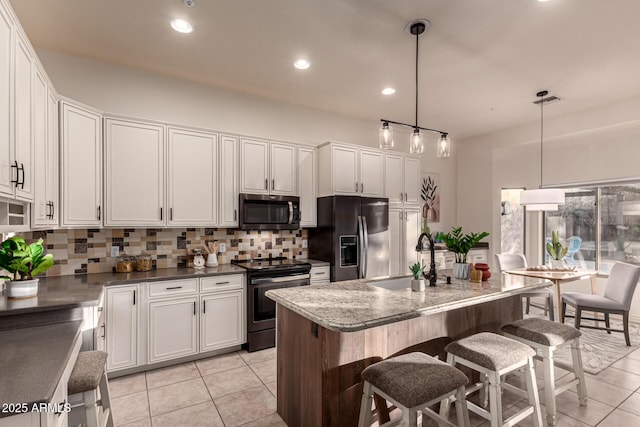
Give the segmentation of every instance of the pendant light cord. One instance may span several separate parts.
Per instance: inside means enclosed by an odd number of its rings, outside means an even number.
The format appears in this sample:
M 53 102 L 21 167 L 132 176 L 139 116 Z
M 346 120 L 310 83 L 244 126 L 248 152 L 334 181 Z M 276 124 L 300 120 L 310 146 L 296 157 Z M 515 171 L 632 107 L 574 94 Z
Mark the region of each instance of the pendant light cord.
M 540 94 L 541 126 L 540 135 L 540 147 L 541 145 L 540 152 L 540 188 L 542 187 L 543 181 L 543 138 L 544 122 L 543 107 L 544 101 L 543 99 L 544 95 L 542 91 Z
M 419 89 L 418 80 L 418 68 L 419 46 L 419 40 L 420 32 L 416 30 L 416 50 L 415 73 L 415 123 L 416 129 L 418 126 L 418 87 Z

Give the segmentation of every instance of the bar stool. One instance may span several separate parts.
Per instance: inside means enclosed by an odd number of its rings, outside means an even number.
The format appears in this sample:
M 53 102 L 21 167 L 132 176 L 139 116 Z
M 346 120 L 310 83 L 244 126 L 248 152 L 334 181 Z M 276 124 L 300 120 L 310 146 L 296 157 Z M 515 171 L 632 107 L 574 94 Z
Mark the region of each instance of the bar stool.
M 580 331 L 571 326 L 539 318 L 528 318 L 509 323 L 502 327 L 502 332 L 507 336 L 528 345 L 536 350 L 537 357 L 542 359 L 544 370 L 544 383 L 547 424 L 551 426 L 555 425 L 557 420 L 556 413 L 556 396 L 575 385 L 577 389 L 578 399 L 581 406 L 587 406 L 587 396 L 579 343 Z M 574 378 L 569 381 L 562 381 L 562 384 L 556 384 L 554 373 L 554 353 L 557 349 L 570 344 L 573 363 L 573 367 L 569 369 L 573 374 Z
M 371 426 L 371 409 L 373 394 L 375 393 L 392 403 L 403 412 L 402 419 L 405 426 L 417 426 L 417 412 L 422 410 L 423 416 L 427 415 L 442 424 L 450 426 L 456 426 L 427 407 L 456 394 L 457 427 L 469 427 L 469 420 L 465 396 L 465 387 L 468 382 L 468 378 L 456 368 L 423 353 L 415 352 L 390 358 L 372 365 L 363 370 L 362 375 L 364 383 L 358 427 L 367 427 Z M 394 419 L 380 427 L 396 424 L 398 419 Z
M 492 333 L 483 332 L 453 342 L 444 347 L 447 352 L 447 362 L 453 366 L 460 364 L 479 372 L 483 378 L 487 378 L 489 385 L 489 411 L 471 402 L 467 402 L 469 410 L 490 421 L 492 427 L 512 426 L 533 413 L 533 426 L 542 427 L 542 420 L 533 362 L 534 350 L 528 346 L 506 337 Z M 501 389 L 508 390 L 524 397 L 528 397 L 529 405 L 503 422 Z M 502 376 L 523 367 L 525 371 L 527 391 L 501 381 Z M 484 390 L 484 382 L 479 382 L 466 389 L 466 396 L 478 390 Z M 440 415 L 446 417 L 449 410 L 449 400 L 441 402 Z
M 113 427 L 113 418 L 111 412 L 111 406 L 106 369 L 107 353 L 100 351 L 89 351 L 87 352 L 80 352 L 77 359 L 68 381 L 68 395 L 82 393 L 83 395 L 87 426 L 88 427 L 108 426 Z M 102 411 L 99 410 L 101 405 Z

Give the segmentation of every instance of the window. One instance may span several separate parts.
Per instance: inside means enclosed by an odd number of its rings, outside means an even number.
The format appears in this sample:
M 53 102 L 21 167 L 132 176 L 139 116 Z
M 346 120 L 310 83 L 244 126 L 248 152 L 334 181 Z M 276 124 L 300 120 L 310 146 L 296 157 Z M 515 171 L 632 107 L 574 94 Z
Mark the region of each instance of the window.
M 565 204 L 560 206 L 558 212 L 545 212 L 544 231 L 545 243 L 550 241 L 552 232 L 557 231 L 568 248 L 568 252 L 564 259 L 568 265 L 575 265 L 584 269 L 597 269 L 604 274 L 608 274 L 616 260 L 640 265 L 640 182 L 630 184 L 593 186 L 577 188 L 567 188 Z M 549 260 L 545 249 L 545 261 Z

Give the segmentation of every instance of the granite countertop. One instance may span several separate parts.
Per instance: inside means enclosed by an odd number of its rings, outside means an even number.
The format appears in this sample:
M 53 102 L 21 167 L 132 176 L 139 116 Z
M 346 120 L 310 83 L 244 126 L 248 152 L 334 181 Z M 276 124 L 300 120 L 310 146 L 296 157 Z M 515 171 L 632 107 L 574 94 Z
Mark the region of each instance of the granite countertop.
M 550 282 L 543 280 L 503 274 L 496 274 L 488 281 L 479 284 L 464 280 L 453 279 L 450 285 L 439 282 L 435 288 L 427 287 L 425 292 L 413 292 L 409 289 L 389 290 L 371 284 L 382 280 L 374 281 L 363 279 L 300 287 L 270 290 L 265 294 L 279 304 L 328 329 L 341 332 L 356 331 L 430 314 L 456 309 L 505 297 L 548 286 Z M 441 277 L 450 272 L 445 270 L 438 273 Z M 405 276 L 408 284 L 411 276 Z
M 0 293 L 0 316 L 20 314 L 87 306 L 94 306 L 98 304 L 103 287 L 130 283 L 151 282 L 238 273 L 244 274 L 244 269 L 231 264 L 222 264 L 215 268 L 206 268 L 198 270 L 191 268 L 173 268 L 153 270 L 146 272 L 118 273 L 104 273 L 68 276 L 46 277 L 40 278 L 37 297 L 19 299 L 7 298 L 4 291 Z
M 4 408 L 4 404 L 8 403 L 21 404 L 28 404 L 29 411 L 34 403 L 50 402 L 52 398 L 56 387 L 73 352 L 73 344 L 78 339 L 81 332 L 81 321 L 74 321 L 41 326 L 0 331 L 0 372 L 2 372 L 2 381 L 0 381 L 0 407 Z M 0 411 L 0 418 L 15 414 Z

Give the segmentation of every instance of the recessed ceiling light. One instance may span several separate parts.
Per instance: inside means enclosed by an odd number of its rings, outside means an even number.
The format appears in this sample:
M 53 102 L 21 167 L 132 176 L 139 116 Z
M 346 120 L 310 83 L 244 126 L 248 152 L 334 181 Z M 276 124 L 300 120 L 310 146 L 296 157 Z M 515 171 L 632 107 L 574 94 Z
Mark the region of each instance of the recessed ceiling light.
M 171 27 L 176 31 L 182 33 L 190 33 L 193 31 L 193 27 L 186 21 L 182 19 L 175 19 L 170 22 Z
M 539 2 L 546 2 L 551 0 L 536 0 Z
M 308 60 L 304 59 L 298 59 L 293 64 L 296 69 L 303 70 L 308 69 L 310 66 L 310 64 Z
M 397 91 L 393 88 L 389 87 L 382 89 L 382 94 L 385 95 L 391 95 L 395 93 Z

